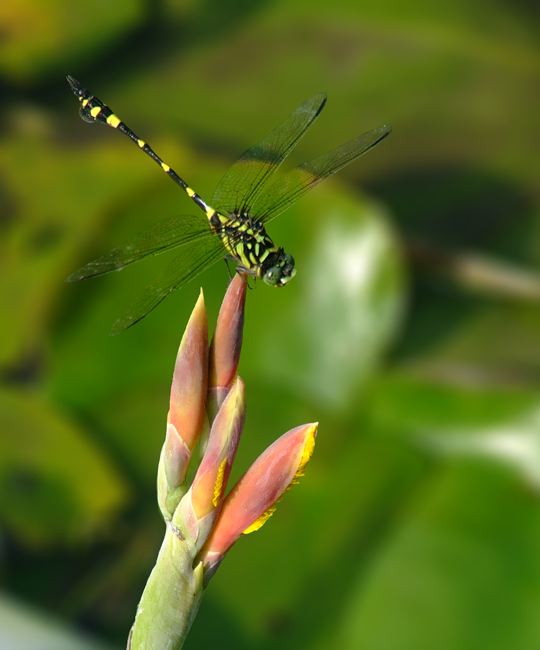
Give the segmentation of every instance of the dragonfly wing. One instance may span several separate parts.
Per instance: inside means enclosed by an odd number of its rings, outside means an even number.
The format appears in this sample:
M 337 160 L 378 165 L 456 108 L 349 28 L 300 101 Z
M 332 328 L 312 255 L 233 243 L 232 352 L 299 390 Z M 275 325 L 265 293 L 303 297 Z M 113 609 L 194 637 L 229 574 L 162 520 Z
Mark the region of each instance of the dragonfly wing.
M 169 294 L 183 286 L 220 259 L 225 257 L 226 252 L 219 237 L 214 236 L 210 239 L 200 241 L 189 247 L 166 268 L 155 280 L 151 282 L 135 300 L 128 309 L 116 322 L 111 330 L 111 334 L 117 334 L 138 322 L 163 301 Z
M 318 184 L 374 147 L 391 132 L 391 126 L 383 126 L 366 133 L 352 140 L 329 152 L 315 158 L 295 168 L 274 182 L 255 204 L 253 214 L 263 223 L 267 222 L 279 215 L 307 192 Z
M 119 270 L 128 265 L 143 259 L 191 242 L 215 236 L 206 218 L 189 215 L 184 215 L 164 220 L 139 233 L 125 243 L 86 265 L 68 277 L 66 281 L 71 282 L 101 275 L 112 271 Z
M 212 206 L 219 211 L 230 212 L 248 211 L 257 198 L 271 174 L 276 170 L 297 143 L 320 113 L 326 101 L 326 96 L 323 92 L 309 99 L 305 102 L 276 128 L 258 143 L 246 151 L 240 158 L 225 174 L 217 186 L 212 199 Z

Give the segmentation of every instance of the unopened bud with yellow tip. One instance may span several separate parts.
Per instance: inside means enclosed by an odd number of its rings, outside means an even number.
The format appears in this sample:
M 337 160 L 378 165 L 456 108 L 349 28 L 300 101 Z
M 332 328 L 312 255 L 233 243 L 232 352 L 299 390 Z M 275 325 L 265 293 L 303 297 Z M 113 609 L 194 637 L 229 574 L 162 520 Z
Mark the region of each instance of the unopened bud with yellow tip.
M 227 552 L 242 534 L 248 534 L 259 529 L 275 511 L 276 505 L 304 474 L 305 468 L 313 452 L 318 423 L 299 426 L 283 435 L 270 446 L 252 465 L 232 489 L 225 500 L 218 519 L 213 528 L 208 539 L 199 556 L 205 570 L 205 584 L 214 573 Z

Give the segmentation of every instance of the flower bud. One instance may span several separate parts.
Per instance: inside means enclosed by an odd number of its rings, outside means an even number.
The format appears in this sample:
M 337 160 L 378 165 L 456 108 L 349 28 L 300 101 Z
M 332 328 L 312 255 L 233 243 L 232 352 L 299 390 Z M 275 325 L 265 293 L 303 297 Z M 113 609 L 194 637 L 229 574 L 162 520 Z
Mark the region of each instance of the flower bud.
M 216 327 L 210 348 L 209 363 L 209 390 L 207 407 L 210 420 L 215 416 L 228 393 L 236 375 L 239 363 L 243 334 L 244 314 L 247 282 L 240 274 L 236 273 L 228 288 L 220 310 Z
M 227 483 L 245 421 L 245 384 L 238 376 L 212 424 L 207 447 L 205 453 L 192 484 L 192 504 L 199 520 L 220 505 Z
M 207 315 L 202 291 L 193 311 L 182 339 L 176 360 L 171 391 L 168 421 L 175 426 L 188 448 L 193 450 L 204 422 L 206 397 L 208 386 L 208 332 Z
M 174 515 L 173 523 L 192 547 L 200 548 L 205 542 L 219 512 L 245 420 L 245 384 L 238 376 L 227 397 L 221 407 L 212 425 L 205 453 L 190 488 L 181 501 Z
M 166 439 L 162 451 L 158 472 L 158 500 L 162 513 L 166 520 L 170 520 L 174 511 L 185 489 L 180 488 L 185 478 L 193 449 L 202 430 L 207 416 L 205 406 L 208 387 L 208 336 L 207 317 L 202 290 L 199 298 L 193 311 L 182 339 L 176 360 L 171 390 Z
M 204 563 L 207 574 L 205 578 L 207 582 L 219 565 L 225 554 L 240 536 L 254 531 L 261 527 L 274 512 L 276 504 L 304 473 L 305 467 L 313 452 L 318 423 L 303 425 L 289 431 L 272 444 L 253 464 L 233 488 L 226 498 L 216 523 L 199 557 Z

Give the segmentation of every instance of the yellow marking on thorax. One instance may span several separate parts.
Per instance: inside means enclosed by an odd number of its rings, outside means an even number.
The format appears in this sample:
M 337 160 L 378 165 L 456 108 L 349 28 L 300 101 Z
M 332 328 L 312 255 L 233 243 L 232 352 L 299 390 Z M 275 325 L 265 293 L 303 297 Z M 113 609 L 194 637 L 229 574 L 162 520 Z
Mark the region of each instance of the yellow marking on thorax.
M 227 223 L 228 222 L 228 218 L 220 213 L 218 213 L 218 215 L 219 221 L 223 224 Z
M 236 254 L 240 259 L 243 265 L 247 268 L 252 268 L 253 264 L 248 257 L 245 252 L 244 243 L 240 241 L 236 246 Z M 251 252 L 250 255 L 251 257 Z
M 102 109 L 100 106 L 95 106 L 97 107 L 92 108 L 90 112 L 91 118 L 92 116 L 95 120 L 100 113 Z
M 121 121 L 115 114 L 111 114 L 107 119 L 107 124 L 113 127 L 113 128 L 117 128 L 121 122 Z
M 137 143 L 140 148 L 144 148 L 145 144 L 146 145 L 145 141 L 139 139 L 138 138 Z
M 228 252 L 236 256 L 237 253 L 234 247 L 232 246 L 229 238 L 225 236 L 221 237 L 223 243 Z
M 258 259 L 259 259 L 259 263 L 262 264 L 269 254 L 269 250 L 267 249 L 265 249 L 262 254 Z
M 161 163 L 161 166 L 163 170 L 167 173 L 170 171 L 170 167 L 166 164 L 165 163 Z
M 249 260 L 246 257 L 244 251 L 244 246 L 243 242 L 239 242 L 236 246 L 236 251 L 235 249 L 236 254 L 244 265 L 245 266 L 249 264 Z

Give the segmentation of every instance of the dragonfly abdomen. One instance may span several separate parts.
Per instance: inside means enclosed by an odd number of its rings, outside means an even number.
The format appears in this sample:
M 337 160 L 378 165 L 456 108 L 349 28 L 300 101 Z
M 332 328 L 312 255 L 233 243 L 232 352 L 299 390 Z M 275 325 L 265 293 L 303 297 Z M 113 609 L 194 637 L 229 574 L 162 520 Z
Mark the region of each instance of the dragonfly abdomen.
M 90 123 L 95 122 L 101 122 L 127 135 L 140 149 L 156 162 L 169 177 L 186 192 L 189 197 L 204 211 L 210 220 L 215 211 L 209 206 L 205 202 L 179 175 L 156 154 L 146 141 L 140 138 L 105 104 L 91 93 L 72 77 L 68 76 L 68 81 L 75 95 L 80 99 L 80 114 L 83 120 Z

